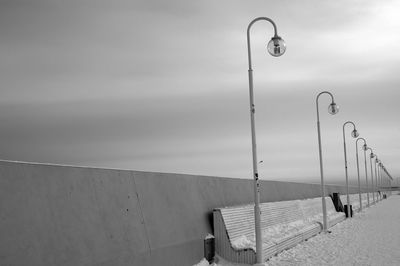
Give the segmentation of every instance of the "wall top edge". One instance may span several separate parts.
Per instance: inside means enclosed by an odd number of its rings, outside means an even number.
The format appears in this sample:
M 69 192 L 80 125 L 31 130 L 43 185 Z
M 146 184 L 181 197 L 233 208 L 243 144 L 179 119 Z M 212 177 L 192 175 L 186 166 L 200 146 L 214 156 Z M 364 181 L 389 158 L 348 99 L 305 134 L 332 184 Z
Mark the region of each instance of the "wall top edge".
M 214 178 L 230 180 L 245 181 L 250 181 L 253 179 L 247 178 L 238 178 L 218 176 L 214 176 L 195 174 L 180 173 L 162 172 L 151 171 L 137 170 L 123 168 L 101 167 L 80 165 L 76 165 L 62 164 L 53 163 L 33 162 L 24 161 L 10 160 L 0 159 L 0 163 L 7 163 L 18 164 L 42 166 L 63 167 L 75 168 L 82 169 L 107 170 L 114 171 L 120 171 L 136 173 L 149 174 L 170 175 L 194 177 Z M 319 183 L 305 182 L 283 181 L 276 180 L 260 179 L 261 182 L 269 182 L 284 183 L 299 184 L 316 185 L 320 185 Z M 325 184 L 328 186 L 344 186 L 339 184 Z M 355 188 L 357 186 L 348 186 Z

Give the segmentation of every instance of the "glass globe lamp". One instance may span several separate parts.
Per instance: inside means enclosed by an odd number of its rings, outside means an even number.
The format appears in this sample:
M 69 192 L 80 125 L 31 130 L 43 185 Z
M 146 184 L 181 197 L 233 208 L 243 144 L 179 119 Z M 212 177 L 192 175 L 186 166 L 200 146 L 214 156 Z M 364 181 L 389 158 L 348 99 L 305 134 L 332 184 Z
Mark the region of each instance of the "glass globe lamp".
M 333 115 L 338 113 L 339 111 L 339 106 L 335 105 L 337 104 L 333 102 L 328 106 L 328 112 Z
M 286 50 L 286 45 L 284 41 L 281 37 L 277 36 L 273 36 L 275 37 L 272 37 L 267 46 L 267 49 L 270 54 L 275 57 L 278 57 L 284 54 Z
M 354 138 L 357 138 L 359 135 L 358 131 L 355 129 L 351 132 L 351 136 Z

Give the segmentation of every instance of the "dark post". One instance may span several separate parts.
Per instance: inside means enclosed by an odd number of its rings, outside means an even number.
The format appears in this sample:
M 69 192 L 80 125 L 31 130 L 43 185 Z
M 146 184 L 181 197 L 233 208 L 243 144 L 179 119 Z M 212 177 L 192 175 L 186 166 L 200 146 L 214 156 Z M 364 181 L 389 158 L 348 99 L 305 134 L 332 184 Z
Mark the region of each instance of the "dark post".
M 347 205 L 348 204 L 344 205 L 344 211 L 346 215 L 346 217 L 349 217 L 353 217 L 353 214 L 352 205 L 349 205 L 349 208 L 348 207 L 347 209 Z M 348 208 L 350 210 L 350 216 L 349 215 L 348 213 Z
M 213 237 L 206 237 L 208 238 L 204 239 L 204 256 L 210 264 L 213 260 L 215 256 L 215 238 Z

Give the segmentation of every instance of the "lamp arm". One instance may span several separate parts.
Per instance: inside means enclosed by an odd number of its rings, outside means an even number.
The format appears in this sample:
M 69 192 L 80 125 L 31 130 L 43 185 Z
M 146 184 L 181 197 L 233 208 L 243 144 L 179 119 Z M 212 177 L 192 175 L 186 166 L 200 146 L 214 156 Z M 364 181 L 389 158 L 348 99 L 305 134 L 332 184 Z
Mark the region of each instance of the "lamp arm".
M 334 102 L 334 96 L 328 91 L 324 91 L 322 92 L 321 92 L 317 95 L 316 100 L 317 117 L 317 119 L 318 123 L 319 121 L 319 97 L 323 94 L 329 94 L 331 98 L 332 102 Z
M 248 60 L 249 70 L 252 70 L 251 50 L 250 45 L 250 29 L 252 25 L 256 22 L 260 20 L 265 20 L 269 22 L 273 25 L 274 31 L 274 37 L 278 36 L 277 31 L 277 27 L 273 20 L 267 17 L 258 17 L 249 23 L 247 30 L 247 40 L 248 56 Z

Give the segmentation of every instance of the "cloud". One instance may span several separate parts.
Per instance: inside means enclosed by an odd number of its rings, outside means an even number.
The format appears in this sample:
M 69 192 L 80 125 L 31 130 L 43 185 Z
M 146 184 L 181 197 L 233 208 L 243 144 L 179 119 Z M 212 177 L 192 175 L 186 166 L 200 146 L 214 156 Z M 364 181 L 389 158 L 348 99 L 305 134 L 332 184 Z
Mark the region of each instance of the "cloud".
M 387 162 L 387 169 L 395 176 L 399 174 L 397 136 L 400 130 L 397 122 L 398 106 L 398 75 L 399 59 L 397 30 L 400 23 L 395 15 L 400 8 L 396 1 L 381 3 L 374 1 L 270 1 L 245 2 L 241 1 L 204 1 L 193 3 L 178 1 L 87 1 L 3 1 L 0 5 L 0 33 L 3 37 L 0 49 L 0 93 L 0 145 L 3 158 L 8 159 L 128 168 L 153 171 L 180 172 L 238 177 L 251 177 L 251 156 L 246 41 L 246 28 L 252 18 L 268 15 L 277 22 L 279 33 L 288 44 L 287 54 L 279 58 L 269 57 L 265 48 L 272 34 L 271 25 L 259 23 L 252 28 L 252 47 L 256 104 L 256 121 L 259 158 L 265 161 L 259 168 L 263 178 L 282 180 L 319 180 L 319 170 L 316 128 L 315 97 L 321 90 L 331 90 L 341 108 L 337 116 L 331 116 L 325 112 L 330 99 L 321 99 L 321 117 L 325 171 L 330 180 L 343 180 L 343 148 L 341 126 L 347 120 L 354 120 L 362 133 Z M 354 148 L 349 141 L 350 174 L 354 176 Z

